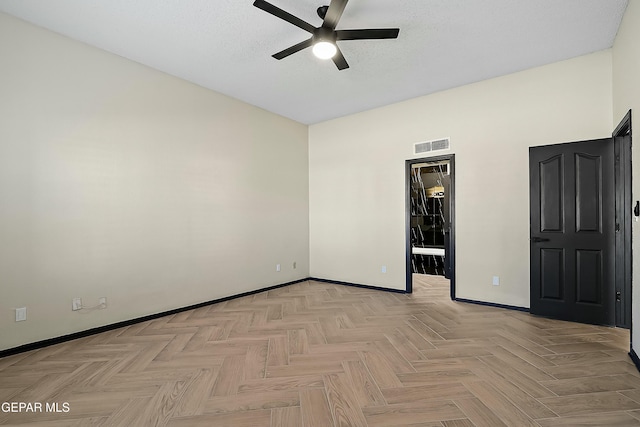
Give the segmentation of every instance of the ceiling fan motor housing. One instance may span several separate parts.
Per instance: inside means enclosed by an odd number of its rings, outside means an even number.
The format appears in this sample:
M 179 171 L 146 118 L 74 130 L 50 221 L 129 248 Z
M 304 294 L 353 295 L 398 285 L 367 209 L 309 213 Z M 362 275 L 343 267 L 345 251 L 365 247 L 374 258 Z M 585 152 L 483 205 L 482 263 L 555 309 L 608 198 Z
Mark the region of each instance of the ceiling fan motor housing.
M 313 40 L 314 44 L 323 41 L 335 44 L 336 40 L 336 34 L 334 30 L 322 26 L 315 29 L 313 35 Z

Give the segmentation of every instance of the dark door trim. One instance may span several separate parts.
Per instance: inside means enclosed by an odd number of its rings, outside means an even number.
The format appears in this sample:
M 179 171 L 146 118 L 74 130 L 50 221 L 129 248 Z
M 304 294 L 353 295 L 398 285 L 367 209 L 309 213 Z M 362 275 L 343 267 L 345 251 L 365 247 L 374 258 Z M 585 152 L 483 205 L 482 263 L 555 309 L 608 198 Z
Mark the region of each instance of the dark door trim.
M 406 292 L 411 293 L 413 289 L 412 284 L 412 273 L 411 258 L 412 254 L 411 241 L 411 166 L 418 163 L 423 163 L 436 162 L 445 160 L 449 161 L 450 175 L 450 213 L 449 252 L 447 255 L 447 262 L 450 263 L 450 291 L 451 299 L 455 299 L 455 217 L 455 154 L 446 155 L 407 160 L 405 163 L 405 232 L 406 254 Z
M 632 110 L 629 110 L 621 121 L 615 129 L 612 135 L 615 137 L 618 136 L 623 136 L 627 134 L 631 135 L 632 131 L 632 124 L 631 120 L 632 114 Z
M 614 223 L 611 227 L 615 227 L 613 247 L 614 259 L 612 278 L 614 284 L 611 295 L 614 299 L 613 310 L 612 326 L 632 329 L 632 283 L 633 279 L 632 256 L 632 213 L 633 205 L 632 182 L 632 110 L 629 110 L 613 132 L 609 141 L 613 144 L 614 164 L 613 172 L 614 184 L 613 188 L 614 194 Z M 632 330 L 630 336 L 630 342 L 633 336 Z M 631 341 L 629 347 L 633 350 Z
M 616 226 L 615 249 L 616 256 L 615 273 L 615 286 L 616 292 L 615 319 L 617 327 L 631 328 L 632 274 L 632 171 L 631 144 L 632 134 L 631 117 L 630 109 L 612 134 L 614 141 L 615 169 L 615 210 Z

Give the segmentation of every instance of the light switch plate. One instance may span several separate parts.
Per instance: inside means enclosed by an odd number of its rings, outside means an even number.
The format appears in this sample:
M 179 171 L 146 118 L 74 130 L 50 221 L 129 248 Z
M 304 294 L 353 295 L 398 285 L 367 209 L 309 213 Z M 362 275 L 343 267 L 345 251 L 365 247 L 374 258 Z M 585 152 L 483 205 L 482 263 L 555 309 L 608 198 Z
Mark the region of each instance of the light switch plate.
M 21 307 L 23 308 L 17 308 L 15 311 L 15 321 L 17 322 L 22 321 L 26 321 L 27 315 L 27 311 L 26 307 Z

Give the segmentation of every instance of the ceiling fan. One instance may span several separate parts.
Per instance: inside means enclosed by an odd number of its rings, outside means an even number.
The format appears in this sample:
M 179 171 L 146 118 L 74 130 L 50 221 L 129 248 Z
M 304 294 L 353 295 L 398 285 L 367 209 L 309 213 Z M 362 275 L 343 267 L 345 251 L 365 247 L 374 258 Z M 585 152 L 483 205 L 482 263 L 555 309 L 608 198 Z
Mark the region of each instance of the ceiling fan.
M 350 40 L 377 39 L 394 39 L 398 37 L 399 28 L 362 29 L 336 30 L 337 25 L 349 0 L 331 0 L 330 6 L 322 6 L 317 9 L 317 14 L 324 21 L 320 27 L 315 27 L 299 18 L 263 0 L 255 0 L 253 5 L 312 34 L 310 38 L 271 56 L 279 60 L 313 45 L 313 54 L 322 59 L 332 59 L 339 70 L 343 70 L 350 67 L 336 43 L 337 41 Z

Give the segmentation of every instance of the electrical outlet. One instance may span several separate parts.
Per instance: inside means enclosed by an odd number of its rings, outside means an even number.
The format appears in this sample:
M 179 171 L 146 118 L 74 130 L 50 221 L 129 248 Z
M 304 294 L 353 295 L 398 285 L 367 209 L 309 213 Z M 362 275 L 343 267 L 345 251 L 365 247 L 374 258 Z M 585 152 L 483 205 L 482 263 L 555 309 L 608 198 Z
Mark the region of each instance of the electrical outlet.
M 499 276 L 493 276 L 493 278 L 492 282 L 493 286 L 499 286 L 500 284 L 500 280 Z
M 100 297 L 98 303 L 99 301 L 99 308 L 103 309 L 107 308 L 107 298 L 105 297 Z
M 276 272 L 280 272 L 281 270 L 281 266 L 282 265 L 278 264 L 276 266 Z
M 23 308 L 19 308 L 15 309 L 15 321 L 18 322 L 22 321 L 26 321 L 27 315 L 27 311 L 26 307 L 21 307 Z
M 383 265 L 381 268 L 381 272 L 383 273 L 387 273 L 387 269 L 386 265 Z
M 82 303 L 81 298 L 73 298 L 72 303 L 72 309 L 73 311 L 77 311 L 82 309 Z

